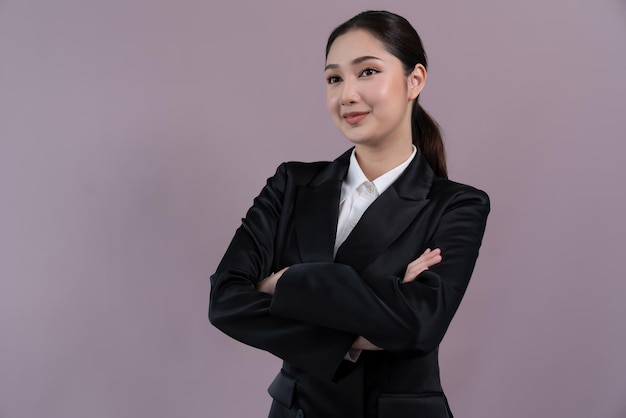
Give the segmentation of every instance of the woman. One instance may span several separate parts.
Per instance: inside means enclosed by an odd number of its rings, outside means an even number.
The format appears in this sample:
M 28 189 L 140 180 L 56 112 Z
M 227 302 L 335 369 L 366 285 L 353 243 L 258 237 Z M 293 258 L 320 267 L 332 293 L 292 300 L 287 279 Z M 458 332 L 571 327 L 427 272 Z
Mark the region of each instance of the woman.
M 485 192 L 448 180 L 442 142 L 438 127 L 417 102 L 426 80 L 426 57 L 418 34 L 404 18 L 389 12 L 363 12 L 333 30 L 326 47 L 327 108 L 339 129 L 355 146 L 332 162 L 282 164 L 253 203 L 211 280 L 210 321 L 235 339 L 270 352 L 284 360 L 283 368 L 268 389 L 273 401 L 269 417 L 345 418 L 350 417 L 452 417 L 439 380 L 438 346 L 464 294 L 478 254 L 489 209 L 489 200 Z

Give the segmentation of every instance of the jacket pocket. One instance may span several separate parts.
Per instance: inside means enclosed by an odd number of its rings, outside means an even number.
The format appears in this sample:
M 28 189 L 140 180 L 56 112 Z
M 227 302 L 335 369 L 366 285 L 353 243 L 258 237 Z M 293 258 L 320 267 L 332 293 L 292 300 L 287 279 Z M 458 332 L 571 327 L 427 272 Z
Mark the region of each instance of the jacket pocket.
M 294 396 L 296 384 L 296 380 L 294 377 L 287 375 L 282 369 L 268 388 L 268 392 L 273 399 L 287 408 L 291 408 Z
M 428 393 L 426 394 L 381 394 L 378 399 L 378 418 L 451 418 L 445 397 L 440 393 Z

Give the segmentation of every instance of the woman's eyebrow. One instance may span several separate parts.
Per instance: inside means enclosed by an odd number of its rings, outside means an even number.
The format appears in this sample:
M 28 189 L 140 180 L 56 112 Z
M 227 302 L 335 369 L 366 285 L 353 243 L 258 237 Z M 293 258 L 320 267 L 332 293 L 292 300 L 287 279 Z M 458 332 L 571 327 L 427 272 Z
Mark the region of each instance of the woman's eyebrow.
M 351 65 L 355 65 L 360 63 L 364 61 L 370 60 L 372 59 L 381 61 L 383 60 L 375 56 L 362 56 L 356 58 L 352 60 Z M 324 68 L 324 72 L 325 71 L 329 69 L 335 69 L 339 67 L 339 65 L 337 64 L 329 64 Z

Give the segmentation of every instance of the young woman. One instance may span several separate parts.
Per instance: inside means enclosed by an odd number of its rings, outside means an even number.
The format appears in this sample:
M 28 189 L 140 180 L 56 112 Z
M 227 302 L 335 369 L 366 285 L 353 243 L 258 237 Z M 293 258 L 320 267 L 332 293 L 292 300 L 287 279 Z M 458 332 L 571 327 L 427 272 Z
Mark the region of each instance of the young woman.
M 489 209 L 489 197 L 480 190 L 448 180 L 442 140 L 437 126 L 417 102 L 426 81 L 426 57 L 418 34 L 405 19 L 390 12 L 363 12 L 333 30 L 326 47 L 327 108 L 336 124 L 354 147 L 332 162 L 282 164 L 253 203 L 212 278 L 209 318 L 216 327 L 239 341 L 270 352 L 284 360 L 283 368 L 268 389 L 273 401 L 269 417 L 346 418 L 452 417 L 439 380 L 438 347 L 468 285 L 479 250 Z

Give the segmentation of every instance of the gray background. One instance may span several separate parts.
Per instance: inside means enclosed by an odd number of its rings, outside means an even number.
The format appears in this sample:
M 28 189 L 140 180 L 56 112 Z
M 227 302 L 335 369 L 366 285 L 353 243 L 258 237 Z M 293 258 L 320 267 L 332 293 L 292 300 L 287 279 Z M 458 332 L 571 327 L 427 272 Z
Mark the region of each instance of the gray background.
M 626 417 L 626 320 L 624 250 L 626 199 L 624 189 L 626 66 L 626 4 L 623 0 L 431 1 L 301 1 L 225 2 L 190 0 L 74 1 L 2 0 L 0 8 L 0 418 L 69 417 L 262 417 L 270 404 L 265 390 L 280 365 L 276 358 L 233 341 L 210 326 L 206 317 L 210 276 L 253 198 L 281 161 L 332 159 L 350 146 L 333 125 L 324 105 L 323 50 L 330 29 L 361 10 L 385 8 L 406 16 L 421 33 L 432 64 L 422 105 L 444 126 L 452 178 L 486 190 L 492 198 L 492 212 L 475 276 L 441 349 L 443 382 L 456 415 L 469 418 L 586 417 Z

